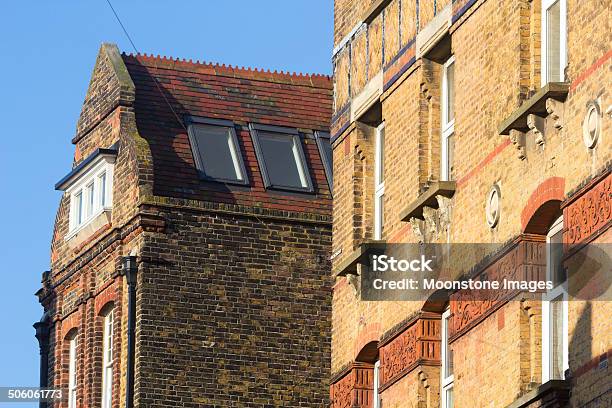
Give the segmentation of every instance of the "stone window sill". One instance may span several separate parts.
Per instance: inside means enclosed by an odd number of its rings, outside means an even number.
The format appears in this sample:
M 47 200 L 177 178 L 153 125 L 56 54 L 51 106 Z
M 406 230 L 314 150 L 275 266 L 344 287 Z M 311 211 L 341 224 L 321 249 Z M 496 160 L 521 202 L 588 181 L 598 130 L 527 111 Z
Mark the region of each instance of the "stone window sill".
M 569 83 L 561 82 L 553 82 L 547 84 L 539 90 L 531 97 L 527 100 L 505 120 L 500 124 L 498 129 L 500 135 L 509 135 L 511 130 L 517 130 L 521 132 L 527 132 L 529 129 L 527 122 L 528 115 L 532 114 L 543 117 L 548 115 L 546 104 L 546 99 L 553 99 L 564 103 L 569 91 Z
M 433 183 L 429 186 L 428 190 L 423 193 L 412 203 L 400 213 L 400 217 L 401 221 L 409 222 L 411 218 L 417 218 L 424 221 L 423 210 L 426 206 L 435 209 L 439 209 L 439 204 L 436 197 L 441 196 L 448 198 L 452 198 L 456 189 L 456 181 L 439 181 Z
M 506 407 L 507 408 L 526 408 L 532 406 L 552 407 L 565 406 L 569 400 L 570 392 L 570 383 L 566 380 L 550 380 L 525 394 Z
M 350 275 L 357 275 L 357 265 L 362 264 L 367 264 L 370 256 L 383 254 L 385 241 L 375 240 L 368 240 L 363 242 L 343 261 L 337 266 L 333 268 L 332 273 L 334 277 L 338 277 Z

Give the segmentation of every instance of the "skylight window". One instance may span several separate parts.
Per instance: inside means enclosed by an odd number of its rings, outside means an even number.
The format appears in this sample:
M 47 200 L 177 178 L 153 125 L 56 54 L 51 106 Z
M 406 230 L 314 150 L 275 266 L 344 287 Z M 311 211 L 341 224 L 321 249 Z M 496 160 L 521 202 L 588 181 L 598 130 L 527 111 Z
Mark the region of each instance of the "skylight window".
M 233 122 L 224 120 L 201 118 L 190 118 L 188 131 L 196 165 L 202 177 L 209 180 L 230 183 L 247 184 L 248 181 Z
M 326 132 L 322 132 L 318 131 L 320 132 L 315 132 L 317 143 L 323 164 L 324 164 L 325 171 L 330 189 L 330 191 L 333 191 L 333 160 L 332 149 L 330 141 L 330 134 Z
M 258 160 L 266 188 L 311 192 L 313 191 L 312 183 L 306 162 L 299 133 L 296 129 L 275 126 L 257 125 L 250 124 L 250 129 Z

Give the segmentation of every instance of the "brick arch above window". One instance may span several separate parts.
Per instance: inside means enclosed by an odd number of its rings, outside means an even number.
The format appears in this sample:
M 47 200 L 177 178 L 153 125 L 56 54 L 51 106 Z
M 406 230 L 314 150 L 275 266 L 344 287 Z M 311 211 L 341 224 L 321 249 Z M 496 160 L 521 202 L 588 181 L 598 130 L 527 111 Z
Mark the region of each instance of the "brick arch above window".
M 561 177 L 551 177 L 542 182 L 532 193 L 521 213 L 521 222 L 522 232 L 541 235 L 545 235 L 553 221 L 561 214 L 560 206 L 565 197 L 565 179 Z
M 106 288 L 95 297 L 95 313 L 97 317 L 101 315 L 108 310 L 113 307 L 116 302 L 117 298 L 117 293 L 116 282 Z
M 379 322 L 367 324 L 360 332 L 354 342 L 354 357 L 355 361 L 364 361 L 363 358 L 369 359 L 368 355 L 372 353 L 372 344 L 374 344 L 374 353 L 377 353 L 377 346 L 382 334 L 381 326 Z M 367 362 L 373 362 L 372 360 Z
M 70 335 L 72 335 L 74 331 L 78 330 L 78 328 L 81 322 L 82 313 L 80 307 L 78 310 L 72 313 L 67 317 L 62 320 L 61 325 L 61 335 L 62 339 L 66 339 Z

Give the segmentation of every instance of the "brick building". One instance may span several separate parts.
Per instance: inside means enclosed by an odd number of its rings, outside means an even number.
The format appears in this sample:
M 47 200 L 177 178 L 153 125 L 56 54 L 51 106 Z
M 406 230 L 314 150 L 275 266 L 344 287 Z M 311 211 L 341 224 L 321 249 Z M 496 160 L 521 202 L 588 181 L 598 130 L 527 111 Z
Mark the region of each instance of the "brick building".
M 116 46 L 105 44 L 100 49 L 77 127 L 73 168 L 55 187 L 64 192 L 57 214 L 51 250 L 51 270 L 43 274 L 42 287 L 37 294 L 46 314 L 35 326 L 41 347 L 41 383 L 68 390 L 68 400 L 52 405 L 58 407 L 190 407 L 327 406 L 328 399 L 327 374 L 330 366 L 331 298 L 330 262 L 331 232 L 331 153 L 328 130 L 332 107 L 332 83 L 327 76 L 276 73 L 149 56 L 120 54 Z
M 332 268 L 333 273 L 331 400 L 333 407 L 461 407 L 612 407 L 612 380 L 608 361 L 612 352 L 612 302 L 574 298 L 564 290 L 563 281 L 553 274 L 556 264 L 568 265 L 592 244 L 612 242 L 612 150 L 609 143 L 612 132 L 612 3 L 608 1 L 548 0 L 335 0 L 334 73 L 334 112 L 331 125 L 334 173 Z M 517 291 L 510 297 L 481 301 L 462 298 L 462 290 L 444 294 L 442 298 L 400 302 L 372 302 L 360 300 L 360 285 L 369 258 L 379 243 L 483 243 L 496 248 L 470 269 L 476 278 L 517 270 L 533 271 L 552 280 L 555 288 L 537 297 Z M 556 253 L 542 243 L 563 243 L 563 250 Z

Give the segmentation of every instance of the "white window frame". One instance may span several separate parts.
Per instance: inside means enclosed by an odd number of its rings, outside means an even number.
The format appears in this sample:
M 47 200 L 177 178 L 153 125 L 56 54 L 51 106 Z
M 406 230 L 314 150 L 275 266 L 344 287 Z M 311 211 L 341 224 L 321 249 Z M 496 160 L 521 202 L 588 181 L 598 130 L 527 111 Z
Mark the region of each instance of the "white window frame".
M 449 181 L 451 178 L 451 170 L 449 165 L 450 145 L 449 139 L 454 133 L 455 118 L 449 121 L 447 119 L 449 109 L 448 102 L 449 87 L 448 74 L 448 68 L 455 63 L 455 57 L 451 56 L 443 65 L 442 80 L 441 111 L 441 122 L 442 126 L 441 130 L 440 161 L 440 181 Z M 454 84 L 449 85 L 454 88 Z
M 380 385 L 380 362 L 381 361 L 377 360 L 374 365 L 373 374 L 373 401 L 372 408 L 381 408 L 379 389 Z
M 114 361 L 113 354 L 113 336 L 114 310 L 110 310 L 104 317 L 103 330 L 103 357 L 102 361 L 103 363 L 102 370 L 103 368 L 102 383 L 102 399 L 101 408 L 112 408 L 112 396 L 113 365 Z
M 542 383 L 555 379 L 564 379 L 565 375 L 565 371 L 569 368 L 568 319 L 568 295 L 565 281 L 542 295 Z M 561 378 L 552 378 L 551 352 L 551 324 L 550 315 L 552 310 L 551 306 L 552 300 L 562 297 L 562 367 Z M 550 260 L 551 252 L 549 248 L 551 237 L 563 230 L 563 217 L 559 217 L 553 224 L 548 233 L 546 239 L 547 248 L 546 277 L 546 281 L 552 281 L 551 261 Z
M 565 68 L 567 65 L 567 0 L 542 0 L 541 7 L 541 85 L 544 86 L 549 82 L 553 82 L 548 79 L 548 32 L 547 15 L 546 11 L 556 3 L 560 1 L 560 20 L 559 24 L 560 28 L 559 39 L 560 37 L 559 64 L 560 80 L 561 82 L 565 81 Z
M 384 143 L 382 142 L 385 125 L 384 122 L 376 128 L 374 163 L 375 181 L 374 214 L 374 239 L 378 240 L 382 239 L 382 234 L 384 218 L 383 212 L 384 210 L 384 203 L 383 203 L 385 191 L 384 168 Z
M 77 335 L 76 333 L 68 339 L 69 343 L 69 358 L 68 385 L 68 408 L 76 408 L 77 406 L 76 402 L 77 392 Z
M 448 340 L 449 336 L 449 330 L 448 323 L 450 315 L 450 309 L 448 309 L 442 314 L 441 321 L 441 336 L 442 340 L 441 349 L 441 371 L 440 369 L 441 377 L 441 408 L 452 408 L 446 398 L 446 391 L 453 389 L 454 383 L 454 373 L 447 376 L 447 367 L 446 365 L 449 346 Z
M 102 213 L 112 209 L 112 194 L 113 172 L 114 167 L 112 163 L 104 161 L 100 161 L 84 174 L 66 190 L 70 197 L 69 232 L 65 239 L 70 239 Z M 80 193 L 82 198 L 81 215 L 80 221 L 78 216 L 79 210 L 79 202 L 78 197 Z M 88 187 L 93 185 L 94 199 L 90 200 Z M 101 196 L 102 184 L 102 176 L 105 175 L 104 197 Z M 93 201 L 94 209 L 89 208 Z

